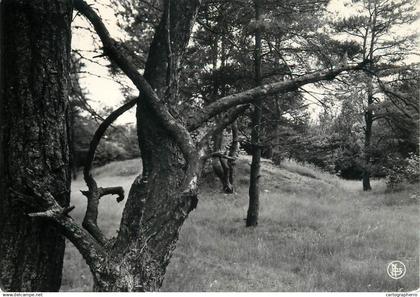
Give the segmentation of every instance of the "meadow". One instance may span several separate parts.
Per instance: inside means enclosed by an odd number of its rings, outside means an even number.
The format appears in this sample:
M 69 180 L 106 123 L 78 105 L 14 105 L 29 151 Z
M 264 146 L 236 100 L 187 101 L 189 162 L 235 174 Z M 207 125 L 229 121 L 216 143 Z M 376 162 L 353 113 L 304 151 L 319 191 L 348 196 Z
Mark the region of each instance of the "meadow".
M 388 193 L 383 180 L 373 180 L 373 191 L 365 193 L 361 189 L 361 182 L 343 180 L 311 166 L 299 164 L 293 161 L 285 161 L 278 167 L 265 159 L 262 165 L 260 213 L 259 225 L 255 228 L 245 228 L 248 195 L 249 157 L 242 156 L 237 162 L 236 193 L 229 196 L 221 192 L 219 182 L 212 176 L 206 176 L 200 187 L 199 203 L 196 210 L 192 212 L 182 228 L 178 244 L 168 268 L 162 291 L 389 291 L 411 291 L 419 288 L 419 214 L 418 210 L 419 192 L 413 187 L 397 193 Z M 88 268 L 79 253 L 71 243 L 67 242 L 61 291 L 92 291 L 92 279 Z M 123 186 L 127 193 L 141 165 L 139 159 L 110 163 L 93 171 L 99 185 L 108 186 Z M 102 198 L 100 206 L 99 225 L 109 237 L 116 234 L 124 203 L 117 204 L 115 199 L 109 196 Z M 80 176 L 72 185 L 72 204 L 77 207 L 71 214 L 77 221 L 82 221 L 86 204 L 85 198 L 79 191 L 86 188 Z M 387 264 L 394 260 L 401 260 L 406 266 L 407 274 L 400 280 L 391 279 L 386 272 Z

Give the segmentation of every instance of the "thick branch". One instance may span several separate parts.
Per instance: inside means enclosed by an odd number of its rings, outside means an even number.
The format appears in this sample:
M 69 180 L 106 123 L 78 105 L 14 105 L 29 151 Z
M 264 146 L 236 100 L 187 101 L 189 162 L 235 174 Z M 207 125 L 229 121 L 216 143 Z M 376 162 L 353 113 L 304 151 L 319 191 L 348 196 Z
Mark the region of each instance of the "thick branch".
M 293 91 L 304 85 L 324 80 L 331 80 L 341 73 L 345 71 L 361 70 L 366 65 L 366 61 L 359 64 L 351 66 L 339 67 L 335 69 L 317 72 L 312 74 L 305 75 L 292 79 L 268 84 L 235 94 L 224 97 L 206 106 L 196 113 L 198 114 L 187 123 L 187 127 L 190 132 L 200 127 L 204 123 L 216 115 L 234 106 L 253 102 L 262 97 L 279 93 Z

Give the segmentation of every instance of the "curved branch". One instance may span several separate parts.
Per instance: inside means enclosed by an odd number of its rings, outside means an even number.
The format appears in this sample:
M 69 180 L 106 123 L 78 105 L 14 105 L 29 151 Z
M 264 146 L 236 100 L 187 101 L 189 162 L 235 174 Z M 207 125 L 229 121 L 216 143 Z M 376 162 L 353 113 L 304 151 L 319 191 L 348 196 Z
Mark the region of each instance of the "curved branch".
M 117 202 L 124 200 L 124 191 L 122 187 L 114 187 L 104 188 L 98 187 L 96 182 L 91 173 L 91 170 L 95 155 L 96 150 L 99 143 L 107 129 L 117 118 L 134 106 L 137 102 L 137 98 L 133 98 L 110 114 L 99 126 L 91 140 L 88 154 L 83 172 L 84 174 L 84 179 L 88 187 L 88 191 L 80 191 L 88 198 L 86 211 L 82 225 L 97 241 L 103 245 L 106 244 L 107 240 L 97 225 L 98 209 L 99 201 L 102 196 L 115 194 L 118 195 Z
M 216 115 L 237 105 L 250 103 L 264 96 L 270 95 L 283 92 L 287 92 L 295 90 L 304 85 L 324 80 L 331 80 L 344 71 L 362 70 L 368 61 L 365 61 L 356 65 L 340 67 L 331 70 L 321 71 L 311 74 L 305 75 L 292 79 L 268 84 L 250 89 L 246 91 L 224 97 L 206 106 L 199 111 L 196 116 L 191 118 L 187 124 L 188 131 L 192 131 L 197 129 L 207 121 Z
M 85 177 L 90 174 L 91 169 L 97 147 L 100 141 L 108 127 L 120 116 L 127 111 L 136 105 L 138 98 L 131 98 L 128 102 L 124 104 L 120 107 L 112 112 L 99 126 L 94 135 L 91 141 L 87 158 L 84 169 L 84 173 Z

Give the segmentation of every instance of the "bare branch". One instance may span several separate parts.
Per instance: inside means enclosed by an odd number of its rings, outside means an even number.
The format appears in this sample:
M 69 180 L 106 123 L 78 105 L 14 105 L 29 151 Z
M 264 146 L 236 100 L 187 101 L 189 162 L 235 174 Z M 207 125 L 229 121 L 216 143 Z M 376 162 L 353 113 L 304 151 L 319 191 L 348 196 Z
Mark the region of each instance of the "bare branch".
M 87 206 L 85 215 L 82 226 L 100 243 L 105 245 L 107 241 L 97 224 L 98 208 L 100 198 L 105 195 L 116 194 L 118 195 L 117 202 L 124 200 L 124 192 L 122 187 L 98 188 L 97 184 L 91 173 L 91 170 L 97 147 L 106 130 L 118 117 L 131 108 L 137 103 L 137 98 L 133 98 L 110 114 L 99 126 L 91 140 L 88 154 L 83 172 L 84 174 L 84 179 L 89 190 L 80 192 L 87 197 Z
M 44 189 L 43 185 L 34 182 L 34 178 L 29 174 L 23 176 L 24 191 L 32 194 L 25 194 L 12 189 L 9 189 L 12 195 L 23 197 L 20 199 L 29 205 L 31 205 L 35 202 L 46 206 L 46 210 L 27 214 L 28 216 L 37 219 L 47 219 L 58 225 L 63 233 L 78 249 L 93 271 L 101 266 L 102 261 L 106 258 L 106 252 L 104 248 L 100 246 L 92 236 L 82 228 L 67 214 L 74 209 L 74 206 L 66 207 L 61 207 L 50 192 Z
M 108 187 L 106 188 L 99 188 L 100 196 L 101 197 L 108 195 L 118 195 L 118 197 L 116 199 L 117 202 L 120 202 L 124 200 L 124 189 L 121 187 Z
M 224 97 L 206 106 L 199 111 L 195 117 L 191 118 L 187 124 L 188 130 L 192 131 L 198 128 L 204 123 L 216 115 L 237 105 L 250 103 L 262 97 L 278 93 L 293 91 L 304 85 L 324 80 L 331 80 L 344 71 L 362 70 L 368 61 L 363 62 L 352 66 L 337 67 L 336 69 L 321 71 L 311 74 L 305 75 L 292 79 L 268 84 L 235 94 Z
M 99 126 L 94 135 L 90 144 L 89 152 L 87 157 L 86 164 L 84 169 L 84 173 L 85 177 L 90 174 L 91 169 L 97 147 L 106 130 L 117 118 L 130 109 L 137 103 L 138 98 L 132 98 L 126 103 L 117 109 L 112 112 Z

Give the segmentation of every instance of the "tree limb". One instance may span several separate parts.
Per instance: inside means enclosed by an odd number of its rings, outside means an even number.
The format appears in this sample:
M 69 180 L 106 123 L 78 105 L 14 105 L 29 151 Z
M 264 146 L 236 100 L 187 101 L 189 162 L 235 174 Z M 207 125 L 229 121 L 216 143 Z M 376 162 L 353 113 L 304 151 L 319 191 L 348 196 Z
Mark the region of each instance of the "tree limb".
M 31 194 L 24 194 L 11 189 L 9 194 L 19 197 L 21 201 L 32 203 L 36 200 L 46 206 L 44 210 L 39 212 L 29 213 L 28 216 L 37 219 L 47 219 L 55 223 L 61 228 L 63 233 L 78 249 L 92 270 L 99 269 L 106 256 L 106 252 L 88 232 L 82 228 L 68 215 L 70 211 L 74 209 L 74 206 L 68 207 L 61 207 L 49 191 L 45 190 L 43 185 L 34 182 L 34 180 L 29 173 L 23 176 L 24 190 Z
M 112 112 L 99 126 L 94 135 L 91 141 L 87 158 L 84 169 L 84 176 L 89 175 L 91 170 L 96 150 L 97 147 L 101 139 L 109 126 L 120 116 L 131 108 L 136 105 L 138 98 L 131 98 L 128 102 L 124 104 L 120 107 Z
M 84 179 L 88 187 L 88 191 L 80 191 L 88 198 L 86 211 L 82 225 L 97 241 L 103 245 L 106 245 L 107 240 L 97 225 L 98 207 L 100 198 L 105 195 L 116 194 L 118 195 L 117 202 L 124 200 L 124 191 L 122 187 L 116 187 L 104 188 L 98 187 L 96 182 L 91 173 L 91 170 L 95 155 L 96 150 L 99 143 L 107 129 L 118 117 L 131 108 L 137 103 L 137 98 L 133 98 L 110 114 L 99 126 L 94 135 L 90 143 L 89 151 L 83 171 L 84 175 Z
M 304 85 L 324 80 L 331 80 L 344 71 L 362 70 L 368 61 L 363 62 L 352 66 L 337 67 L 339 68 L 321 71 L 311 74 L 305 75 L 292 79 L 268 84 L 258 87 L 250 89 L 246 91 L 224 97 L 206 106 L 199 111 L 198 111 L 196 116 L 191 118 L 187 124 L 188 131 L 194 131 L 204 123 L 216 115 L 232 107 L 237 105 L 250 103 L 262 97 L 282 92 L 287 92 L 295 90 Z

